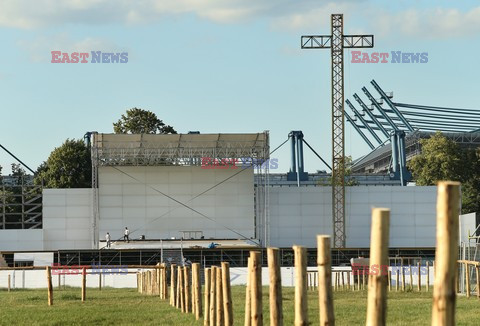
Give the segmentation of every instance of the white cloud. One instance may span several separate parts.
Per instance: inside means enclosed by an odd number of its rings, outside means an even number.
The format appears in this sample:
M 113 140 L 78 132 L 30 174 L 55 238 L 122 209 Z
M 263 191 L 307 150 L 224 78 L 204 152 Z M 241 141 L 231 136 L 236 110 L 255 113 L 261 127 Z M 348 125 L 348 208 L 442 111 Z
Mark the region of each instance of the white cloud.
M 396 11 L 389 11 L 367 1 L 343 0 L 338 1 L 326 0 L 138 0 L 134 1 L 128 0 L 2 0 L 0 4 L 0 26 L 28 29 L 50 26 L 62 26 L 68 24 L 98 25 L 116 23 L 129 25 L 146 24 L 162 20 L 166 17 L 175 17 L 187 14 L 193 14 L 201 18 L 218 23 L 239 23 L 256 19 L 266 19 L 273 29 L 284 31 L 328 30 L 331 13 L 344 13 L 346 22 L 362 20 L 362 29 L 377 35 L 415 36 L 417 38 L 435 38 L 477 35 L 480 30 L 480 6 L 462 11 L 457 9 L 434 7 L 422 9 L 406 7 Z M 350 34 L 359 30 L 353 24 L 345 30 Z

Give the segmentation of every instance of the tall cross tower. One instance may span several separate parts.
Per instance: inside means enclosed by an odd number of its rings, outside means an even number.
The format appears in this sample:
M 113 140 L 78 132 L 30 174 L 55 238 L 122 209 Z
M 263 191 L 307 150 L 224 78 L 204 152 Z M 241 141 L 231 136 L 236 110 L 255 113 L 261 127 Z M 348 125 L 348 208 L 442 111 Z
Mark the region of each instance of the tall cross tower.
M 331 35 L 309 35 L 301 37 L 301 49 L 316 49 L 331 48 L 332 94 L 332 168 L 332 207 L 334 247 L 339 248 L 345 247 L 345 171 L 344 148 L 344 69 L 343 52 L 344 48 L 372 48 L 374 45 L 374 39 L 373 35 L 343 35 L 343 14 L 331 14 Z

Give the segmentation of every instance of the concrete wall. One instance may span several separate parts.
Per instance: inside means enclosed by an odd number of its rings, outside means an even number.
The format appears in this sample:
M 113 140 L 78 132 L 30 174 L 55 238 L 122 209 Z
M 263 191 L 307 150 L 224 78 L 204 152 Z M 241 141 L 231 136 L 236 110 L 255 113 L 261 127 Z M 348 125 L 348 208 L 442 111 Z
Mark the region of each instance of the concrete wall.
M 253 168 L 234 176 L 239 170 L 235 169 L 205 169 L 187 166 L 165 167 L 99 167 L 99 207 L 100 211 L 99 226 L 100 239 L 104 239 L 106 232 L 110 233 L 113 240 L 121 238 L 125 227 L 130 229 L 132 238 L 138 238 L 143 234 L 149 239 L 181 237 L 180 231 L 202 231 L 205 238 L 240 238 L 231 229 L 248 237 L 254 236 L 254 187 Z M 227 181 L 195 199 L 194 197 L 230 177 Z M 193 208 L 201 214 L 185 207 L 181 203 Z
M 44 250 L 71 249 L 92 249 L 92 233 L 91 228 L 92 218 L 92 190 L 88 188 L 83 189 L 44 189 L 43 194 L 43 222 L 44 244 Z
M 436 187 L 365 186 L 346 187 L 346 223 L 347 247 L 369 247 L 371 211 L 372 207 L 385 207 L 391 209 L 390 247 L 435 247 Z M 275 187 L 270 189 L 270 246 L 289 247 L 295 244 L 311 247 L 316 247 L 316 234 L 332 234 L 331 187 Z

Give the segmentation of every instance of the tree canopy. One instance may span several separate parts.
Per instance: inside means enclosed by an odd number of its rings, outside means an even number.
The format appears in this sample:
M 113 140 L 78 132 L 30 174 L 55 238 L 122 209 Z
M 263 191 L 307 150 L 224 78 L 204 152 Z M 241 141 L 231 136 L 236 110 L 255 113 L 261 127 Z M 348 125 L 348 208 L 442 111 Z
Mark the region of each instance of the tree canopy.
M 462 212 L 465 213 L 480 211 L 480 148 L 473 149 L 469 148 L 460 148 L 457 143 L 445 137 L 441 132 L 436 132 L 431 138 L 419 140 L 422 147 L 422 153 L 414 157 L 408 164 L 408 166 L 417 185 L 434 185 L 439 181 L 445 180 L 454 181 L 460 181 L 462 184 Z
M 35 183 L 39 184 L 43 182 L 44 187 L 49 188 L 86 188 L 91 187 L 91 159 L 90 150 L 82 140 L 67 139 L 61 146 L 54 149 L 51 153 L 47 160 L 40 165 L 35 176 Z
M 163 121 L 158 118 L 156 114 L 150 111 L 145 110 L 138 108 L 133 108 L 126 111 L 126 114 L 122 115 L 120 119 L 114 124 L 113 122 L 114 132 L 118 134 L 124 134 L 128 133 L 135 134 L 175 134 L 177 133 L 172 126 L 166 125 Z

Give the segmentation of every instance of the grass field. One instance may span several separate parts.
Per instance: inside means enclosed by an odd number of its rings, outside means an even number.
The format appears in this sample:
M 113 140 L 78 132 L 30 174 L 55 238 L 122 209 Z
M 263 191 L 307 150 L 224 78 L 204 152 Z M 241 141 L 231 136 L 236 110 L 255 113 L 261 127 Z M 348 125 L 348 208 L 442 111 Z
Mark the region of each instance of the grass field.
M 87 300 L 84 304 L 80 301 L 81 293 L 80 288 L 68 288 L 64 290 L 54 290 L 54 307 L 47 307 L 47 290 L 16 290 L 9 293 L 3 290 L 0 291 L 0 325 L 119 325 L 204 325 L 201 321 L 197 322 L 193 315 L 182 313 L 157 297 L 141 295 L 135 289 L 115 289 L 105 288 L 101 291 L 94 289 L 87 289 Z M 412 292 L 400 293 L 390 292 L 388 302 L 388 325 L 430 325 L 431 313 L 431 292 L 423 293 Z M 334 292 L 335 304 L 336 325 L 365 325 L 366 298 L 366 292 Z M 458 297 L 456 318 L 458 325 L 480 325 L 480 300 L 474 297 L 468 299 L 464 297 Z M 234 308 L 235 325 L 243 325 L 245 287 L 236 286 L 232 288 Z M 294 315 L 293 311 L 294 297 L 293 288 L 283 288 L 285 325 L 293 325 Z M 310 291 L 309 296 L 309 312 L 311 325 L 318 325 L 318 309 L 316 292 Z M 268 300 L 268 288 L 264 288 L 264 324 L 269 325 Z

